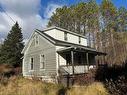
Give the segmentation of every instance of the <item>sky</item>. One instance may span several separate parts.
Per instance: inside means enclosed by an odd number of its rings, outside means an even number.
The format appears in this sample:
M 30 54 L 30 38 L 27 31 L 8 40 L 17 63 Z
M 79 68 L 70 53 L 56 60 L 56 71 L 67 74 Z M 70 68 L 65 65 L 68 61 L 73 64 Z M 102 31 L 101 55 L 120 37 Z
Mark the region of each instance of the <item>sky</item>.
M 48 23 L 49 19 L 57 7 L 58 8 L 59 8 L 65 5 L 68 6 L 72 6 L 70 5 L 76 4 L 82 1 L 87 1 L 85 0 L 0 0 L 0 38 L 0 42 L 4 40 L 6 37 L 9 31 L 14 24 L 14 21 L 19 21 L 18 22 L 19 24 L 22 29 L 24 40 L 24 42 L 27 42 L 28 39 L 31 34 L 35 29 L 39 29 L 41 30 L 46 27 L 47 23 Z M 127 0 L 112 0 L 116 7 L 117 5 L 118 9 L 120 6 L 123 6 L 127 8 Z M 100 4 L 102 0 L 96 0 L 97 3 Z M 1 6 L 5 11 L 5 13 L 1 8 Z M 14 20 L 13 22 L 12 19 Z

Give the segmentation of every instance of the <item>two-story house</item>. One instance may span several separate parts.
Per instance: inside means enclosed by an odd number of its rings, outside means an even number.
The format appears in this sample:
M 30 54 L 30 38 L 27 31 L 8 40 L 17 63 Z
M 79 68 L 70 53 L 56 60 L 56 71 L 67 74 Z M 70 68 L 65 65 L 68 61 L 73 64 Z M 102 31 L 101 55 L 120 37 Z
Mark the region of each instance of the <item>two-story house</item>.
M 48 28 L 43 30 L 44 31 L 37 30 L 32 34 L 28 42 L 24 48 L 22 52 L 24 54 L 23 61 L 22 72 L 23 70 L 23 76 L 28 77 L 37 76 L 35 77 L 40 77 L 43 79 L 51 79 L 52 75 L 56 76 L 56 77 L 60 75 L 65 75 L 69 74 L 70 75 L 75 74 L 79 74 L 88 72 L 89 69 L 92 68 L 96 67 L 95 56 L 97 55 L 101 55 L 105 54 L 101 52 L 97 52 L 96 49 L 88 47 L 87 44 L 87 39 L 83 36 L 79 34 L 73 32 L 57 27 L 52 27 Z

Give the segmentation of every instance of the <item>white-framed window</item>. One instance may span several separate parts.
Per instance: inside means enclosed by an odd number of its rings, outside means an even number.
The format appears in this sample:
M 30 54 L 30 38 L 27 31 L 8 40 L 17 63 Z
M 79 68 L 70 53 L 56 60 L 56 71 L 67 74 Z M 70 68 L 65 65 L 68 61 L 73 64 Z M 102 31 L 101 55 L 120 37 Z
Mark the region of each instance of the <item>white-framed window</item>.
M 34 59 L 32 58 L 30 58 L 30 70 L 33 70 L 34 64 Z
M 39 36 L 37 35 L 35 35 L 35 46 L 39 45 Z
M 40 56 L 40 69 L 45 69 L 45 57 L 42 53 Z
M 79 37 L 79 44 L 81 44 L 81 37 Z
M 67 41 L 68 40 L 67 36 L 67 32 L 64 32 L 64 40 Z

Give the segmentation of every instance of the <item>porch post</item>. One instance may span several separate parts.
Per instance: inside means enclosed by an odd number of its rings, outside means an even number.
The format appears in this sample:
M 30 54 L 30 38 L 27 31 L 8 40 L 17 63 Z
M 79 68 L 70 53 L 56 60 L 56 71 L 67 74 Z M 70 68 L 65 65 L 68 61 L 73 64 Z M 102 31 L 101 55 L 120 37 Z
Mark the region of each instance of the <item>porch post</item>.
M 106 64 L 105 59 L 105 55 L 103 55 L 103 63 Z
M 87 51 L 86 55 L 86 59 L 87 63 L 88 67 L 87 65 L 89 71 L 89 55 Z
M 99 61 L 99 56 L 97 54 L 96 59 L 96 66 L 98 69 Z
M 72 67 L 72 75 L 73 73 L 72 80 L 72 85 L 74 85 L 74 51 L 72 49 L 71 53 L 71 57 Z
M 72 69 L 72 73 L 74 76 L 74 53 L 75 52 L 71 51 L 71 57 Z

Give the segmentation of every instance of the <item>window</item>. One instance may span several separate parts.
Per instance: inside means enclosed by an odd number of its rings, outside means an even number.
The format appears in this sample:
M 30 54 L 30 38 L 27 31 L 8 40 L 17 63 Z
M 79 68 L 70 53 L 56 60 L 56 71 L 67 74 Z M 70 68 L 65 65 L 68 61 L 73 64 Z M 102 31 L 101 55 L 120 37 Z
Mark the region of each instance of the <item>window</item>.
M 76 56 L 78 57 L 78 64 L 81 64 L 82 62 L 81 55 Z
M 79 37 L 79 45 L 81 42 L 81 37 Z
M 40 55 L 40 69 L 44 69 L 45 67 L 45 56 L 44 55 Z
M 66 54 L 66 65 L 70 65 L 71 63 L 71 58 L 70 54 Z
M 64 40 L 67 41 L 67 34 L 68 33 L 64 32 Z
M 39 43 L 39 38 L 37 34 L 35 37 L 35 45 L 36 47 Z
M 30 69 L 33 70 L 33 63 L 34 61 L 32 57 L 30 60 Z

